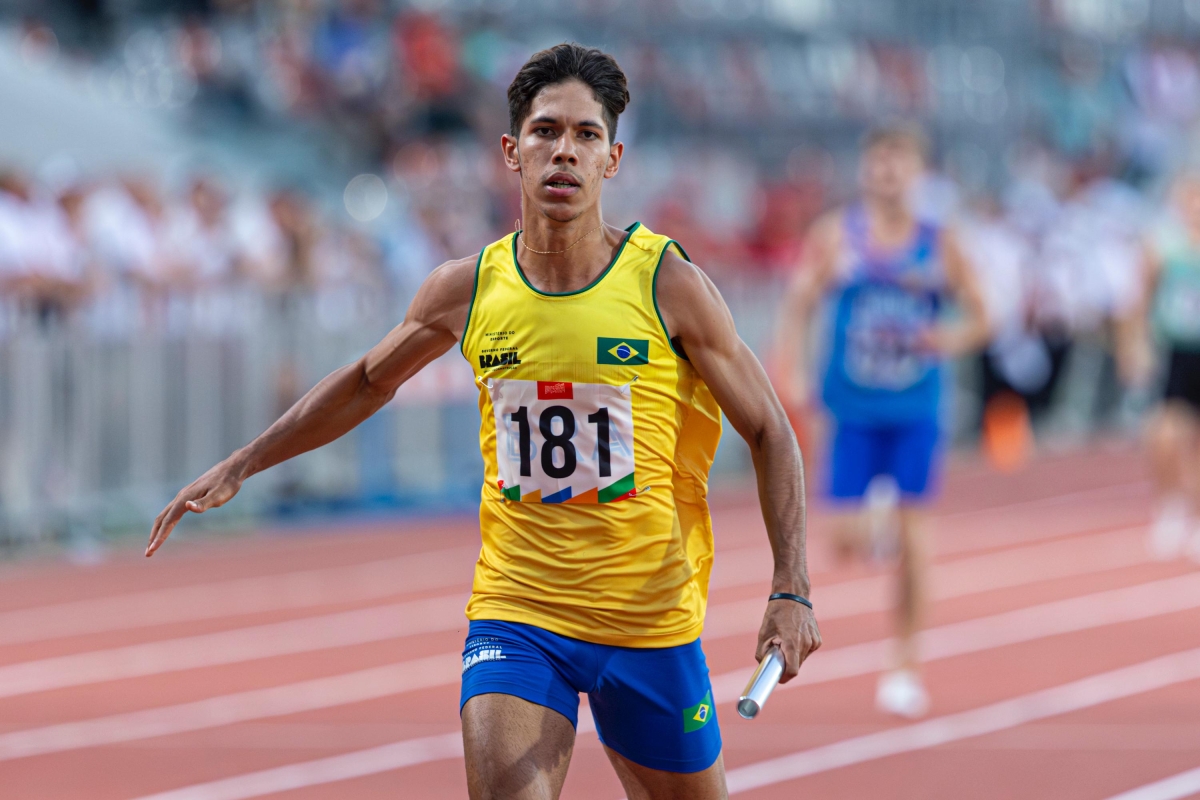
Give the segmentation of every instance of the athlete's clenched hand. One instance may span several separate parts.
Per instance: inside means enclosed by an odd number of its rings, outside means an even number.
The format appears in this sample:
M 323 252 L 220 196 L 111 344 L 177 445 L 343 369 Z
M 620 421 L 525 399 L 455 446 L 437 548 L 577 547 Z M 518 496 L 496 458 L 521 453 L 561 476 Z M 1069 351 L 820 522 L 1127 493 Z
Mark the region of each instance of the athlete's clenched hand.
M 225 504 L 239 491 L 242 483 L 241 470 L 227 460 L 216 465 L 195 481 L 180 491 L 173 500 L 156 518 L 145 553 L 148 558 L 160 547 L 186 512 L 200 513 Z
M 784 671 L 780 683 L 786 683 L 797 675 L 804 660 L 821 646 L 821 637 L 813 611 L 806 606 L 790 599 L 769 600 L 759 635 L 755 659 L 760 661 L 774 644 L 780 646 L 785 659 Z

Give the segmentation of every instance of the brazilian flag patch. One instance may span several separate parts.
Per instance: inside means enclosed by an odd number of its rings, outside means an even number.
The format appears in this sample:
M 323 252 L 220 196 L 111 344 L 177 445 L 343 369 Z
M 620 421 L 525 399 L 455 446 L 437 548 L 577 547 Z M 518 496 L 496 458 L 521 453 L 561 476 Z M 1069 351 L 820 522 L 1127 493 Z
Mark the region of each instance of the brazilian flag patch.
M 702 701 L 697 705 L 684 709 L 682 713 L 685 733 L 690 733 L 703 728 L 714 714 L 710 689 Z
M 598 337 L 597 344 L 597 363 L 604 365 L 644 365 L 648 363 L 649 340 L 602 337 Z

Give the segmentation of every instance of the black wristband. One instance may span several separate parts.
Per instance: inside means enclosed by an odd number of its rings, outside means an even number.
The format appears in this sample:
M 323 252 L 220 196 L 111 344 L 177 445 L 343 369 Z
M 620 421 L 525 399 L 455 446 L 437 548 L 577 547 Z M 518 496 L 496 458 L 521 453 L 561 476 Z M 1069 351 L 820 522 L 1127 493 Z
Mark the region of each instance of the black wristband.
M 783 599 L 792 600 L 808 607 L 810 610 L 813 609 L 813 604 L 806 598 L 799 595 L 783 592 L 778 592 L 770 595 L 768 601 Z

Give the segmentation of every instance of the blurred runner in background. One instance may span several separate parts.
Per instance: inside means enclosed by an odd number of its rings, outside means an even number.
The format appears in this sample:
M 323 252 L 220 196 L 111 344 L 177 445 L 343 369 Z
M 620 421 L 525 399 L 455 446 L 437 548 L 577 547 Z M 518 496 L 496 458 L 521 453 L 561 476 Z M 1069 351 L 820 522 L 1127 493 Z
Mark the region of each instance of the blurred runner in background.
M 865 141 L 859 176 L 862 200 L 819 218 L 810 234 L 800 268 L 784 302 L 777 344 L 785 401 L 800 408 L 810 403 L 807 332 L 815 312 L 825 299 L 831 300 L 827 361 L 822 398 L 834 420 L 827 492 L 840 512 L 834 526 L 835 543 L 842 556 L 869 556 L 872 546 L 862 509 L 869 484 L 878 476 L 891 476 L 900 492 L 898 519 L 900 576 L 897 615 L 898 646 L 893 669 L 880 679 L 876 701 L 881 710 L 908 717 L 922 716 L 930 703 L 918 673 L 919 660 L 916 643 L 926 601 L 927 547 L 918 511 L 930 494 L 940 440 L 941 360 L 979 348 L 988 336 L 986 313 L 972 272 L 951 231 L 918 220 L 911 199 L 926 166 L 926 143 L 921 130 L 897 125 L 873 131 Z M 961 324 L 942 324 L 942 299 L 948 293 L 956 296 L 964 313 Z
M 1148 445 L 1160 504 L 1147 544 L 1155 557 L 1168 561 L 1187 552 L 1200 562 L 1200 531 L 1193 531 L 1194 502 L 1200 483 L 1197 466 L 1200 401 L 1200 175 L 1192 173 L 1177 179 L 1170 197 L 1170 212 L 1147 240 L 1143 264 L 1144 298 L 1121 323 L 1118 356 L 1122 378 L 1132 385 L 1146 385 L 1154 375 L 1152 339 L 1157 338 L 1167 352 L 1166 379 L 1162 402 L 1150 420 Z

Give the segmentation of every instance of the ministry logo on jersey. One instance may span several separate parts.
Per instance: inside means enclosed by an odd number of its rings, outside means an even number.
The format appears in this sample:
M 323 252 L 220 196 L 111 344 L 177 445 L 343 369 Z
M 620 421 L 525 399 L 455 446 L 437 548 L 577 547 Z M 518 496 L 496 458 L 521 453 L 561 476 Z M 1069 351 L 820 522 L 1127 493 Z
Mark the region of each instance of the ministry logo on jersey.
M 644 365 L 648 363 L 649 340 L 603 337 L 597 337 L 597 363 L 604 365 Z
M 702 729 L 713 715 L 711 689 L 702 701 L 696 705 L 683 710 L 682 714 L 685 734 Z

